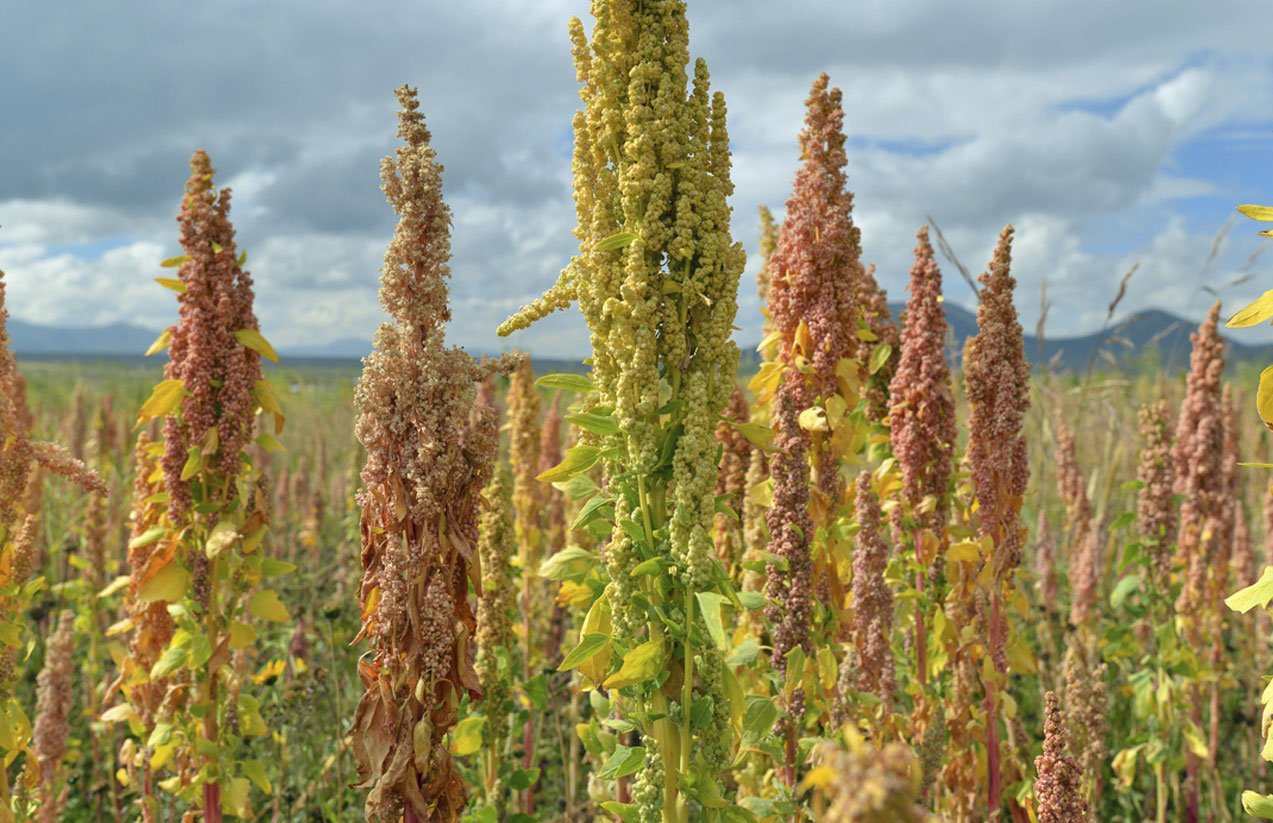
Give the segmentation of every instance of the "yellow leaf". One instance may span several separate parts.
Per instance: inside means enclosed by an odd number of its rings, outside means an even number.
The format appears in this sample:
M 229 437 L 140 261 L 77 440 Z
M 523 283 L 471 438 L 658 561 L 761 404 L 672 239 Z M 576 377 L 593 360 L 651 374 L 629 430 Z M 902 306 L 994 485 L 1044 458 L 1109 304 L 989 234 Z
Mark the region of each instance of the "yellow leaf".
M 251 625 L 244 622 L 235 621 L 229 626 L 230 644 L 233 649 L 238 650 L 249 647 L 253 644 L 256 638 L 256 631 Z
M 186 287 L 180 279 L 174 278 L 167 278 L 162 277 L 155 278 L 155 282 L 179 294 L 184 294 L 186 291 Z
M 103 712 L 100 718 L 101 721 L 109 724 L 129 720 L 137 715 L 131 704 L 123 703 L 114 706 Z
M 214 559 L 225 549 L 233 544 L 240 536 L 234 523 L 228 520 L 221 520 L 214 526 L 205 544 L 205 554 L 210 559 Z
M 586 445 L 577 445 L 567 451 L 561 463 L 538 474 L 536 478 L 539 482 L 549 483 L 567 480 L 591 469 L 599 460 L 601 451 L 598 447 Z
M 656 639 L 639 645 L 626 654 L 619 670 L 604 681 L 603 686 L 608 689 L 621 688 L 645 682 L 654 678 L 663 671 L 664 659 L 662 643 Z
M 955 562 L 959 561 L 966 562 L 976 561 L 979 557 L 980 542 L 976 540 L 966 540 L 953 543 L 948 547 L 947 554 L 947 558 L 948 562 Z
M 235 777 L 224 783 L 222 788 L 221 799 L 221 812 L 243 819 L 250 818 L 252 814 L 249 804 L 249 797 L 251 785 L 248 779 L 243 777 Z
M 279 362 L 279 358 L 275 350 L 259 331 L 254 329 L 244 329 L 234 332 L 235 338 L 247 348 L 274 362 Z
M 798 421 L 801 428 L 807 431 L 827 431 L 829 427 L 826 415 L 823 409 L 815 406 L 804 410 L 799 414 Z
M 264 377 L 254 385 L 254 394 L 258 404 L 264 412 L 273 414 L 275 421 L 275 435 L 281 434 L 284 427 L 284 416 L 272 384 Z
M 464 718 L 457 724 L 452 734 L 451 743 L 451 751 L 458 756 L 464 756 L 472 754 L 480 749 L 482 744 L 482 730 L 487 719 L 482 716 Z
M 1252 219 L 1263 222 L 1273 222 L 1273 207 L 1247 204 L 1249 205 L 1240 205 L 1236 207 L 1239 212 Z
M 1232 328 L 1241 328 L 1253 326 L 1263 322 L 1273 317 L 1273 290 L 1269 290 L 1245 307 L 1237 312 L 1227 321 L 1226 326 Z
M 270 589 L 264 589 L 253 593 L 249 605 L 249 610 L 252 615 L 261 619 L 274 622 L 286 622 L 290 619 L 287 610 L 275 591 Z
M 137 416 L 138 423 L 143 423 L 155 418 L 175 412 L 180 406 L 183 398 L 190 395 L 181 379 L 169 379 L 160 382 L 154 389 L 150 398 L 144 403 Z
M 838 777 L 836 771 L 829 766 L 825 765 L 820 765 L 809 771 L 805 776 L 801 782 L 801 789 L 806 790 L 810 788 L 827 789 L 834 785 L 837 781 Z
M 768 361 L 761 364 L 757 373 L 749 382 L 748 388 L 756 397 L 757 403 L 767 403 L 780 384 L 783 373 L 783 365 L 775 361 Z
M 184 255 L 164 259 L 159 265 L 164 268 L 176 268 L 189 259 Z
M 153 755 L 150 760 L 150 765 L 152 769 L 157 771 L 169 762 L 176 751 L 178 745 L 175 741 L 169 743 L 155 746 Z
M 97 593 L 97 598 L 105 598 L 118 591 L 128 584 L 131 578 L 126 575 L 119 575 L 110 584 Z
M 178 563 L 174 561 L 163 567 L 152 577 L 140 586 L 138 590 L 138 599 L 143 602 L 152 602 L 157 601 L 178 602 L 187 590 L 189 581 L 189 572 Z
M 165 349 L 170 345 L 174 329 L 170 326 L 161 333 L 146 351 L 144 356 L 149 356 Z
M 1260 376 L 1257 392 L 1257 410 L 1266 427 L 1273 429 L 1273 365 L 1264 369 Z

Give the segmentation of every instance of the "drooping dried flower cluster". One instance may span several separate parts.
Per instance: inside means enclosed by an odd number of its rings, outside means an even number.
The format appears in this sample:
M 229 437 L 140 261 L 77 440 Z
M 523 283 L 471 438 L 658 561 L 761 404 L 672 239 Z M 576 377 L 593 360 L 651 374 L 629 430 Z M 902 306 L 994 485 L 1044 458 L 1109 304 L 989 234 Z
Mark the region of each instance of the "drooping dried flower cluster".
M 901 334 L 899 361 L 889 389 L 890 442 L 901 470 L 906 503 L 918 527 L 939 534 L 947 520 L 950 506 L 949 490 L 957 432 L 954 400 L 949 369 L 944 350 L 947 331 L 946 315 L 942 303 L 942 281 L 925 225 L 918 233 L 914 264 L 911 269 L 904 327 Z M 923 558 L 931 564 L 937 558 Z
M 73 704 L 74 646 L 74 612 L 62 611 L 56 630 L 49 639 L 44 663 L 38 678 L 37 713 L 33 737 L 40 773 L 40 819 L 46 823 L 55 823 L 61 819 L 61 812 L 66 800 L 66 788 L 59 785 L 62 781 L 61 761 L 67 750 L 68 724 Z
M 893 594 L 884 578 L 890 550 L 880 534 L 882 515 L 878 499 L 872 487 L 870 473 L 862 472 L 858 477 L 856 487 L 856 518 L 859 524 L 856 549 L 853 555 L 853 578 L 852 587 L 853 621 L 852 633 L 859 663 L 858 689 L 877 695 L 886 705 L 891 702 L 896 687 L 893 656 L 890 641 L 893 625 Z
M 1038 804 L 1037 811 L 1039 823 L 1086 823 L 1088 811 L 1081 789 L 1081 773 L 1078 765 L 1067 751 L 1066 734 L 1066 720 L 1055 692 L 1048 691 L 1045 696 L 1045 732 L 1044 753 L 1034 760 L 1038 776 L 1034 784 L 1034 792 Z
M 1156 585 L 1160 591 L 1166 591 L 1171 569 L 1171 547 L 1175 541 L 1177 529 L 1177 510 L 1172 498 L 1176 481 L 1176 466 L 1173 458 L 1171 432 L 1169 426 L 1169 408 L 1166 400 L 1159 400 L 1155 405 L 1143 407 L 1139 412 L 1140 434 L 1140 461 L 1137 472 L 1137 479 L 1141 485 L 1137 497 L 1137 530 L 1149 556 L 1149 566 Z
M 363 786 L 370 789 L 366 809 L 370 818 L 392 818 L 407 811 L 422 820 L 455 820 L 465 805 L 465 792 L 443 740 L 456 719 L 455 708 L 464 692 L 475 697 L 481 693 L 473 664 L 474 619 L 466 593 L 476 570 L 473 562 L 482 489 L 490 479 L 497 438 L 494 410 L 482 410 L 470 424 L 478 384 L 501 364 L 480 365 L 462 350 L 445 348 L 450 213 L 441 196 L 441 172 L 413 88 L 397 89 L 400 110 L 398 134 L 407 144 L 381 163 L 382 188 L 401 220 L 384 257 L 380 300 L 395 322 L 380 326 L 356 389 L 357 436 L 368 452 L 358 501 L 362 511 L 364 633 L 373 639 L 374 650 L 359 667 L 365 690 L 354 720 L 354 752 Z
M 51 443 L 31 441 L 31 414 L 25 400 L 25 383 L 18 371 L 7 330 L 8 313 L 5 303 L 4 271 L 0 271 L 0 546 L 13 539 L 16 525 L 24 507 L 23 503 L 33 467 L 37 466 L 64 477 L 85 490 L 100 495 L 108 494 L 108 489 L 99 476 L 60 447 Z

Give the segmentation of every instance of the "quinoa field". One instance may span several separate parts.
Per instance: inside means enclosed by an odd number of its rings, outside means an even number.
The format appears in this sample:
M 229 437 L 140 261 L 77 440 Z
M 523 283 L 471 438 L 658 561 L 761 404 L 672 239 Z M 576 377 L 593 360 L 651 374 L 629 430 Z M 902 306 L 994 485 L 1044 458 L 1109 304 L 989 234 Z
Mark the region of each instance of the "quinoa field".
M 139 274 L 172 302 L 171 325 L 137 358 L 28 359 L 11 351 L 4 275 L 0 272 L 0 821 L 508 821 L 955 823 L 1055 823 L 1273 820 L 1273 472 L 1273 369 L 1232 355 L 1246 328 L 1273 319 L 1273 290 L 1248 306 L 1212 304 L 1176 369 L 1151 345 L 1070 369 L 1034 358 L 1019 313 L 1013 226 L 1003 226 L 991 257 L 964 273 L 975 290 L 975 331 L 957 336 L 944 295 L 960 278 L 938 227 L 914 225 L 913 262 L 895 312 L 863 252 L 846 148 L 845 96 L 825 73 L 811 78 L 787 201 L 757 215 L 754 237 L 734 237 L 732 161 L 726 102 L 691 49 L 684 0 L 596 0 L 592 19 L 568 25 L 581 102 L 572 127 L 576 254 L 498 329 L 505 353 L 478 356 L 452 344 L 452 234 L 460 225 L 428 123 L 429 89 L 397 88 L 396 150 L 379 167 L 380 186 L 397 219 L 380 270 L 381 325 L 362 361 L 292 362 L 275 352 L 256 291 L 272 274 L 251 267 L 210 154 L 193 150 L 187 179 L 170 179 L 178 254 Z M 548 365 L 518 340 L 556 311 L 579 312 L 587 328 L 587 359 Z M 742 289 L 760 296 L 764 339 L 741 339 L 736 323 Z M 1237 204 L 1236 233 L 1257 233 L 1273 207 Z M 759 276 L 745 275 L 744 243 L 760 250 Z M 1132 273 L 1104 295 L 1113 318 Z

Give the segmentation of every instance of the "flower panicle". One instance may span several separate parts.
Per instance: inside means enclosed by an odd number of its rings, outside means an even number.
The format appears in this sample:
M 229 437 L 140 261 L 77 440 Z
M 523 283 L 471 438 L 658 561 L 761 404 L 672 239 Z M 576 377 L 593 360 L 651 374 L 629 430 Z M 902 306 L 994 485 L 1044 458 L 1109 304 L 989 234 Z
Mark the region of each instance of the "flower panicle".
M 889 387 L 890 441 L 901 471 L 906 501 L 922 529 L 939 531 L 947 520 L 950 506 L 950 487 L 957 430 L 955 406 L 951 377 L 944 350 L 948 327 L 942 300 L 942 280 L 928 235 L 928 226 L 918 231 L 914 263 L 910 271 L 909 296 L 905 312 L 897 366 Z M 931 496 L 935 504 L 925 513 L 919 513 L 922 503 Z
M 1057 695 L 1049 690 L 1045 695 L 1044 751 L 1035 761 L 1037 776 L 1034 787 L 1039 823 L 1085 823 L 1088 818 L 1087 804 L 1082 794 L 1080 768 L 1068 751 L 1066 737 L 1066 720 Z

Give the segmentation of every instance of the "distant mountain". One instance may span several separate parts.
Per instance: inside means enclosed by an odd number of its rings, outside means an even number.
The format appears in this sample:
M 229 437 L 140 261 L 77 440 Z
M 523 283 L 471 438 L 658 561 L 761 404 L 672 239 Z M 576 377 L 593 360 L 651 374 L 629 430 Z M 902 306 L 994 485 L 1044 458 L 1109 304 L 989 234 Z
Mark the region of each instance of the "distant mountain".
M 38 325 L 10 318 L 7 325 L 13 351 L 20 355 L 54 356 L 63 355 L 82 357 L 89 356 L 117 357 L 130 355 L 139 356 L 148 349 L 159 332 L 128 324 L 117 324 L 89 327 L 62 327 Z
M 1117 366 L 1138 355 L 1156 352 L 1164 369 L 1173 370 L 1187 368 L 1191 349 L 1190 336 L 1198 324 L 1163 310 L 1152 309 L 1132 314 L 1112 324 L 1105 330 L 1080 336 L 1054 339 L 1045 336 L 1041 347 L 1036 336 L 1027 329 L 1023 336 L 1026 356 L 1037 367 L 1047 364 L 1056 369 L 1075 371 L 1087 369 L 1090 363 L 1097 368 Z M 950 343 L 948 350 L 953 362 L 962 352 L 964 341 L 977 333 L 976 312 L 946 301 L 945 305 Z M 1273 345 L 1248 345 L 1226 338 L 1230 361 L 1261 360 L 1273 361 Z M 744 365 L 755 366 L 758 359 L 753 346 L 743 351 Z M 889 307 L 896 319 L 905 307 L 903 303 L 890 303 Z
M 1115 365 L 1131 356 L 1152 351 L 1159 353 L 1163 367 L 1172 370 L 1187 367 L 1190 349 L 1189 336 L 1197 323 L 1162 310 L 1148 310 L 1131 314 L 1100 332 L 1069 338 L 1045 339 L 1041 347 L 1033 333 L 1024 335 L 1026 355 L 1037 367 L 1047 363 L 1058 369 L 1083 370 L 1092 362 L 1098 367 Z M 129 324 L 86 327 L 56 327 L 29 323 L 11 318 L 8 324 L 13 349 L 18 355 L 46 358 L 138 358 L 158 336 L 157 331 Z M 371 351 L 371 341 L 354 338 L 339 338 L 323 344 L 279 349 L 283 359 L 356 362 Z M 977 331 L 975 313 L 948 301 L 945 306 L 950 334 L 952 360 L 962 351 L 963 342 Z M 1229 340 L 1230 359 L 1239 361 L 1259 359 L 1273 361 L 1273 345 L 1249 345 Z M 578 361 L 536 359 L 539 370 L 581 371 L 583 367 Z M 743 368 L 755 367 L 757 356 L 754 345 L 742 347 Z M 889 304 L 896 318 L 905 304 Z

